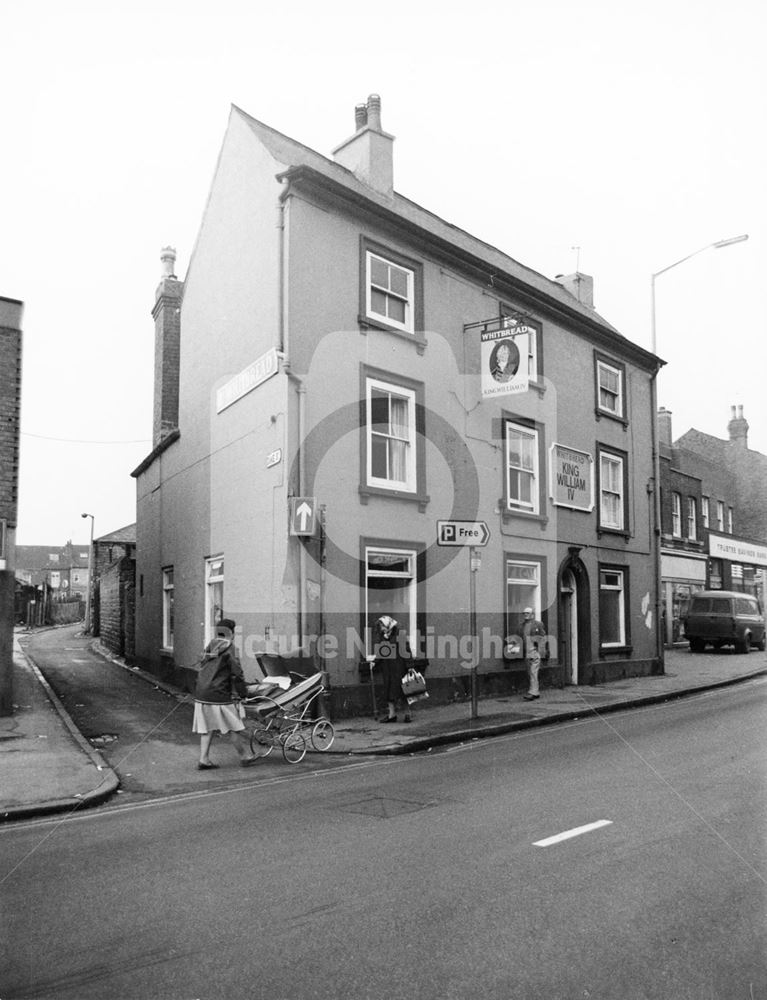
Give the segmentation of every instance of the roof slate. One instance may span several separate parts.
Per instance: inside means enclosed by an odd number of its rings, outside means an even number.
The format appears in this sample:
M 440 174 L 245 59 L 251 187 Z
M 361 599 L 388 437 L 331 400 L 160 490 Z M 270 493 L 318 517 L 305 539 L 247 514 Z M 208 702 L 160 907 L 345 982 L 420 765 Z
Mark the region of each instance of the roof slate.
M 593 309 L 584 305 L 559 283 L 522 264 L 493 246 L 475 237 L 396 192 L 389 198 L 360 181 L 350 170 L 249 115 L 234 104 L 233 109 L 247 124 L 277 162 L 289 167 L 307 166 L 381 208 L 399 215 L 402 219 L 451 244 L 486 261 L 490 270 L 508 275 L 585 317 L 592 323 L 596 322 L 620 338 L 626 340 L 619 331 Z

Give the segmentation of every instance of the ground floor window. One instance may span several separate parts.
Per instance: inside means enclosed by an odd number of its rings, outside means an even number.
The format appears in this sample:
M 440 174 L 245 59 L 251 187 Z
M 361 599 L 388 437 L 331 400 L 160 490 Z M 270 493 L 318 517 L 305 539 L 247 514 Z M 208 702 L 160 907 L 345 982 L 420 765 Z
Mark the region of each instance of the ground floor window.
M 541 620 L 541 566 L 539 562 L 514 559 L 506 559 L 506 636 L 521 636 L 524 620 L 524 609 L 528 607 L 532 608 L 536 619 Z
M 400 634 L 413 641 L 413 633 L 416 623 L 416 605 L 417 587 L 415 550 L 381 546 L 365 546 L 365 615 L 367 656 L 372 654 L 372 631 L 375 621 L 383 615 L 388 615 L 398 621 Z
M 215 636 L 215 629 L 217 624 L 224 615 L 224 560 L 223 555 L 206 559 L 205 570 L 206 585 L 205 590 L 205 643 L 210 642 Z
M 163 604 L 163 648 L 169 650 L 174 649 L 174 572 L 173 567 L 165 567 L 162 572 Z
M 600 644 L 602 648 L 621 647 L 627 645 L 626 617 L 626 569 L 604 567 L 600 569 L 599 618 Z

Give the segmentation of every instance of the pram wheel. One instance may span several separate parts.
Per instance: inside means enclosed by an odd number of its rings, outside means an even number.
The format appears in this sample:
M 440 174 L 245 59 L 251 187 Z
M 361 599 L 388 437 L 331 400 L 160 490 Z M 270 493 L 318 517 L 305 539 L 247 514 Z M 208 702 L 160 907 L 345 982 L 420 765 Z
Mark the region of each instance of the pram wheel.
M 329 750 L 333 743 L 335 735 L 334 725 L 328 719 L 322 718 L 317 721 L 312 728 L 311 735 L 311 743 L 314 749 L 321 752 Z
M 265 757 L 270 754 L 274 746 L 273 739 L 268 730 L 261 726 L 257 726 L 251 731 L 250 742 L 251 750 L 255 757 Z
M 304 757 L 307 750 L 306 742 L 302 734 L 296 730 L 285 735 L 282 741 L 282 747 L 284 759 L 289 763 L 299 763 Z

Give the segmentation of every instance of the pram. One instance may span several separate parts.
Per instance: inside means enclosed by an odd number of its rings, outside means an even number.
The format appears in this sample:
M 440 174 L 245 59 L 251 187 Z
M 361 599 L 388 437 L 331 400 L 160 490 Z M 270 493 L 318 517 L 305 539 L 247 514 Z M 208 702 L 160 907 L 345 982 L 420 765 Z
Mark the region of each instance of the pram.
M 246 716 L 250 723 L 250 744 L 254 756 L 268 756 L 276 746 L 281 748 L 284 759 L 290 763 L 298 763 L 304 758 L 309 745 L 316 751 L 327 751 L 336 737 L 333 725 L 325 716 L 312 717 L 313 704 L 325 690 L 322 673 L 305 676 L 292 671 L 269 675 L 263 661 L 275 660 L 279 664 L 281 658 L 263 655 L 259 657 L 264 675 L 262 681 L 248 686 L 248 695 L 244 700 Z

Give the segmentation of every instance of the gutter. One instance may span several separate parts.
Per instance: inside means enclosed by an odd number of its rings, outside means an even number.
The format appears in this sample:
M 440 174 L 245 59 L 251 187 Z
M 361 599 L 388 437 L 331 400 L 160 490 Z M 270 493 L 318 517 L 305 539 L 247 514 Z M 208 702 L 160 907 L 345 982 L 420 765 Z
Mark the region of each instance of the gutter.
M 636 363 L 651 372 L 656 359 L 654 354 L 631 341 L 596 314 L 592 316 L 559 300 L 555 294 L 550 295 L 503 268 L 503 263 L 481 258 L 470 251 L 454 244 L 391 208 L 384 206 L 307 165 L 291 167 L 276 175 L 279 181 L 320 191 L 364 211 L 378 216 L 387 224 L 411 236 L 422 246 L 426 244 L 434 249 L 433 257 L 452 267 L 473 273 L 485 287 L 491 288 L 499 298 L 515 298 L 526 307 L 537 311 L 555 321 L 564 323 L 606 348 L 615 350 L 617 340 Z M 553 286 L 564 295 L 568 294 L 561 286 L 542 275 L 537 275 L 542 281 Z M 516 263 L 500 250 L 489 248 L 511 263 Z M 470 239 L 476 242 L 476 238 L 465 234 Z

